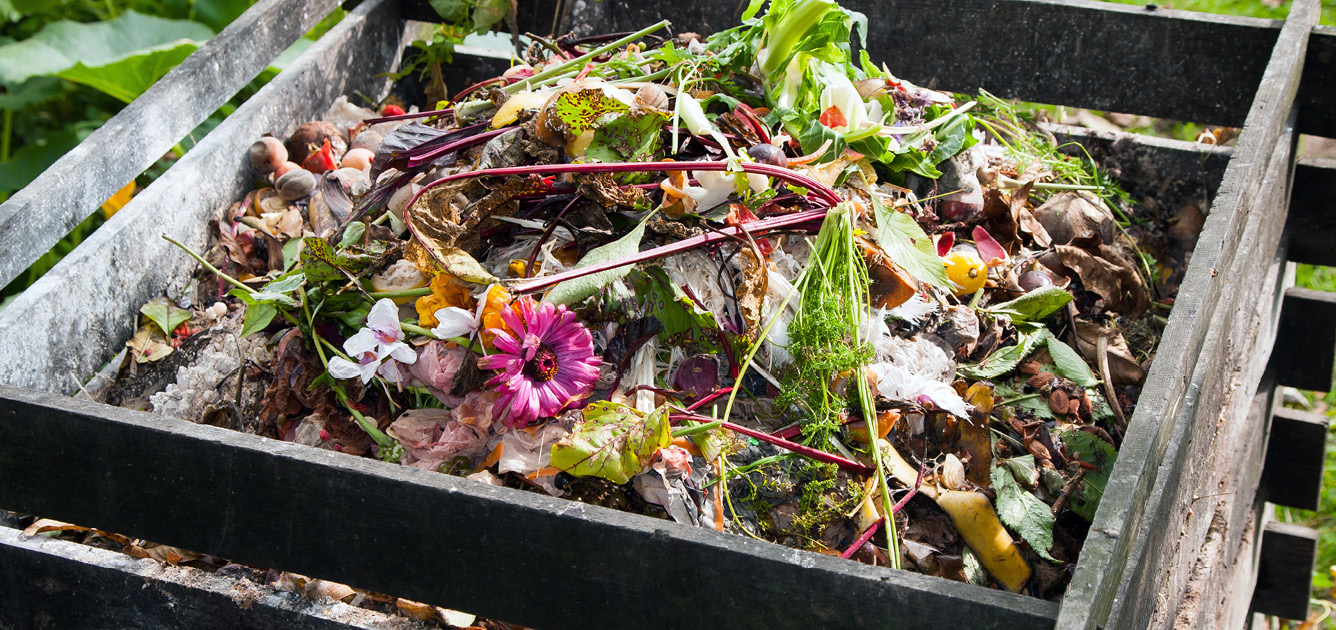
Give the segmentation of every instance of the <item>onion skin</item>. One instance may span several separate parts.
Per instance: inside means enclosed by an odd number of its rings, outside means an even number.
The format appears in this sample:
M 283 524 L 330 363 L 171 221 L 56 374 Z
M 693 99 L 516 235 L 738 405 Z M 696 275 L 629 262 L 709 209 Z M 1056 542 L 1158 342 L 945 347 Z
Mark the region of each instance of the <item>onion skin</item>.
M 750 157 L 757 162 L 785 168 L 789 166 L 788 158 L 780 148 L 768 143 L 759 143 L 749 148 L 747 152 Z

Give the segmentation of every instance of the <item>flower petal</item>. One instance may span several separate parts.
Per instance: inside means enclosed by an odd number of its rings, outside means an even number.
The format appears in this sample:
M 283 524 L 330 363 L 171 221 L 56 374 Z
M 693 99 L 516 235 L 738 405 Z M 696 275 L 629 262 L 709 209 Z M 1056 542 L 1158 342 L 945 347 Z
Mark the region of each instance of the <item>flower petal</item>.
M 437 337 L 443 339 L 458 337 L 465 337 L 473 333 L 477 329 L 478 325 L 474 318 L 472 313 L 464 309 L 456 307 L 448 307 L 435 311 L 434 315 L 440 324 L 430 331 Z
M 377 301 L 373 306 L 368 315 L 367 320 L 368 327 L 380 328 L 381 327 L 391 327 L 395 329 L 399 329 L 398 308 L 391 299 L 385 298 Z
M 416 362 L 417 358 L 417 354 L 413 347 L 403 342 L 396 342 L 392 344 L 386 344 L 382 346 L 383 351 L 381 358 L 389 357 L 399 361 L 405 364 L 412 364 Z
M 362 376 L 362 365 L 352 362 L 341 357 L 333 357 L 329 360 L 328 369 L 331 376 L 337 379 L 348 379 Z
M 368 352 L 374 352 L 378 346 L 378 342 L 373 331 L 368 328 L 363 328 L 344 342 L 343 349 L 348 355 L 356 357 Z

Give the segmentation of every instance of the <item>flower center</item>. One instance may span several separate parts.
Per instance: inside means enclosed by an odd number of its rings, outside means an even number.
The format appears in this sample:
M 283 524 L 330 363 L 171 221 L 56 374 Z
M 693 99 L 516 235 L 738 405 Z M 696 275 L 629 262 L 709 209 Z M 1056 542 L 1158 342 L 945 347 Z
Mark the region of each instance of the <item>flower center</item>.
M 540 345 L 534 354 L 533 358 L 524 364 L 524 374 L 540 384 L 554 379 L 558 371 L 559 363 L 555 352 L 546 345 Z
M 397 328 L 385 327 L 372 327 L 374 335 L 378 342 L 384 344 L 390 344 L 401 340 L 400 332 Z

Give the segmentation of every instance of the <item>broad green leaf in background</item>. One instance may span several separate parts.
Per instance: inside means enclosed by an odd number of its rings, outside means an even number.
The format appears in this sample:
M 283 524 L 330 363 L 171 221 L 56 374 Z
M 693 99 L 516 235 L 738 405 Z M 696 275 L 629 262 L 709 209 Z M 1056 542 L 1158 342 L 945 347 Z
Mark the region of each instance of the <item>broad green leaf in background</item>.
M 1008 466 L 996 465 L 991 470 L 992 485 L 997 494 L 996 505 L 999 518 L 1010 529 L 1017 533 L 1042 557 L 1053 562 L 1058 561 L 1049 554 L 1053 543 L 1053 527 L 1055 520 L 1049 505 L 1024 489 L 1016 480 Z
M 1082 462 L 1095 467 L 1086 471 L 1079 492 L 1073 494 L 1069 506 L 1072 511 L 1088 521 L 1093 519 L 1116 461 L 1117 453 L 1113 446 L 1097 435 L 1074 429 L 1058 429 L 1057 434 L 1068 452 L 1074 455 Z
M 131 102 L 149 88 L 160 78 L 194 52 L 200 44 L 195 42 L 183 41 L 170 48 L 161 48 L 130 56 L 107 64 L 91 67 L 81 62 L 68 69 L 59 72 L 56 76 L 91 87 L 127 103 Z
M 556 285 L 544 296 L 543 301 L 558 304 L 571 304 L 596 293 L 616 281 L 626 276 L 633 266 L 625 265 L 616 268 L 565 281 Z M 648 216 L 639 225 L 624 236 L 612 242 L 589 251 L 577 264 L 575 268 L 580 268 L 624 258 L 638 252 Z
M 178 326 L 191 318 L 191 312 L 180 308 L 164 299 L 158 299 L 144 305 L 140 311 L 157 325 L 166 336 L 170 337 L 172 333 Z
M 474 30 L 480 33 L 488 31 L 492 26 L 501 21 L 510 13 L 512 6 L 512 0 L 478 0 L 472 15 Z
M 98 68 L 137 56 L 160 54 L 180 54 L 175 50 L 188 42 L 195 46 L 213 36 L 212 30 L 203 24 L 187 20 L 174 20 L 143 15 L 132 11 L 127 11 L 117 18 L 103 22 L 86 24 L 65 20 L 49 24 L 31 38 L 0 47 L 0 82 L 13 85 L 34 76 L 55 75 L 81 64 L 88 68 Z M 159 64 L 147 60 L 143 62 L 151 67 Z
M 464 0 L 429 0 L 429 3 L 443 21 L 449 23 L 455 23 L 460 21 L 468 16 L 468 3 Z
M 0 163 L 0 191 L 17 190 L 26 186 L 50 165 L 92 133 L 96 124 L 70 126 L 48 135 L 40 141 L 22 146 L 13 154 L 8 162 Z
M 597 476 L 619 484 L 627 483 L 648 464 L 657 451 L 671 442 L 666 407 L 661 407 L 647 416 L 629 406 L 602 400 L 584 408 L 583 417 L 575 426 L 572 433 L 564 437 L 552 448 L 550 465 L 575 476 Z
M 11 87 L 6 93 L 0 94 L 0 110 L 22 110 L 28 107 L 44 102 L 58 94 L 61 89 L 61 81 L 54 77 L 31 77 L 19 85 Z

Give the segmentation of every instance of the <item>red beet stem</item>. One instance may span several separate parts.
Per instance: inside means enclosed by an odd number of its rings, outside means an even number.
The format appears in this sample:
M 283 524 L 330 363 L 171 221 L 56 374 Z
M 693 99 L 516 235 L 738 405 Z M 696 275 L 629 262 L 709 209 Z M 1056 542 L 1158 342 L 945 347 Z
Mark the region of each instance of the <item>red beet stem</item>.
M 708 394 L 686 408 L 687 412 L 693 412 L 713 402 L 724 395 L 728 394 L 732 391 L 732 387 L 725 387 Z
M 670 420 L 686 419 L 704 423 L 721 422 L 721 427 L 773 445 L 809 458 L 818 461 L 834 464 L 852 473 L 864 476 L 870 476 L 876 473 L 874 468 L 865 465 L 827 452 L 800 444 L 781 439 L 767 433 L 726 421 L 722 421 L 698 414 L 690 413 L 674 413 L 670 415 Z
M 407 164 L 407 168 L 413 168 L 432 161 L 450 152 L 485 142 L 510 130 L 510 127 L 484 132 L 443 145 L 420 155 L 410 157 Z
M 867 543 L 880 528 L 884 519 L 879 518 L 860 535 L 860 537 L 839 556 L 843 559 L 849 559 L 861 548 L 863 544 Z
M 670 255 L 712 243 L 730 239 L 742 233 L 742 226 L 730 226 L 721 229 L 648 250 L 616 260 L 574 269 L 553 275 L 530 279 L 513 284 L 510 288 L 515 295 L 530 293 L 544 289 L 564 281 Z M 806 223 L 824 219 L 827 209 L 816 209 L 772 217 L 747 224 L 747 231 L 756 234 L 766 231 L 791 228 Z M 411 230 L 416 230 L 413 224 L 406 212 L 406 220 Z
M 453 108 L 439 110 L 423 111 L 398 115 L 368 119 L 362 122 L 368 125 L 371 125 L 386 122 L 447 115 L 453 113 Z

